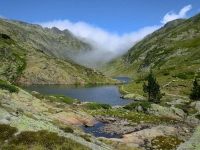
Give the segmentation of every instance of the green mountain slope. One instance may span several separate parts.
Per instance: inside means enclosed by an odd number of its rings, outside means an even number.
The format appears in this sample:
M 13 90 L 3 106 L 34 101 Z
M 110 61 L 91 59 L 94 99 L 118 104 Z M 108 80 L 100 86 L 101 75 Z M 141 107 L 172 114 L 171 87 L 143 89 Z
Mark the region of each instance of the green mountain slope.
M 64 33 L 54 28 L 50 29 L 43 29 L 42 27 L 14 21 L 4 20 L 0 19 L 0 79 L 13 83 L 30 84 L 84 84 L 115 83 L 116 81 L 103 75 L 103 74 L 98 71 L 81 66 L 74 63 L 70 60 L 65 60 L 71 55 L 66 55 L 63 53 L 67 53 L 71 54 L 75 52 L 81 50 L 78 48 L 88 47 L 88 45 L 76 39 L 70 35 Z M 61 35 L 62 35 L 69 36 L 68 40 L 66 36 L 64 40 L 60 40 L 65 43 L 59 45 L 57 40 L 55 39 Z M 65 48 L 72 48 L 62 52 L 62 47 Z M 62 59 L 55 58 L 63 55 Z
M 0 33 L 4 33 L 12 37 L 14 40 L 26 43 L 42 51 L 46 54 L 53 57 L 58 58 L 64 59 L 71 60 L 73 61 L 76 53 L 80 51 L 84 51 L 91 50 L 91 46 L 90 45 L 79 40 L 69 31 L 67 29 L 63 31 L 59 30 L 59 29 L 54 27 L 50 29 L 48 28 L 43 28 L 39 25 L 35 24 L 30 24 L 23 22 L 11 20 L 3 19 L 0 18 Z
M 131 83 L 131 85 L 127 85 L 125 89 L 132 92 L 134 91 L 134 88 L 138 89 L 138 92 L 141 93 L 141 87 L 147 73 L 152 69 L 159 82 L 161 83 L 163 89 L 162 90 L 172 94 L 188 94 L 190 89 L 192 85 L 191 83 L 194 77 L 200 77 L 200 69 L 199 71 L 200 63 L 200 14 L 199 14 L 187 20 L 179 19 L 168 23 L 160 29 L 149 35 L 130 49 L 126 54 L 110 62 L 103 67 L 103 72 L 111 76 L 115 75 L 132 77 L 136 79 L 134 83 Z

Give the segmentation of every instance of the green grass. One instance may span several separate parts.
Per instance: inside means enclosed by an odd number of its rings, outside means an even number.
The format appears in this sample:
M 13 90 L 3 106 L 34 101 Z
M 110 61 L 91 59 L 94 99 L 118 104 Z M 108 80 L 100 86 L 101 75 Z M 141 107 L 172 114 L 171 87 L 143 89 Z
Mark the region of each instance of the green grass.
M 165 117 L 151 116 L 147 114 L 143 113 L 139 113 L 134 110 L 128 111 L 130 110 L 123 109 L 119 109 L 111 108 L 113 109 L 108 109 L 104 111 L 100 110 L 86 110 L 89 114 L 94 115 L 98 115 L 115 117 L 124 118 L 133 122 L 140 123 L 141 121 L 145 123 L 161 124 L 163 123 L 174 124 L 176 120 L 169 118 Z
M 190 23 L 192 19 L 179 24 L 175 27 L 162 29 L 158 32 L 152 34 L 142 40 L 135 45 L 129 50 L 127 54 L 108 63 L 102 70 L 110 75 L 115 76 L 122 74 L 131 77 L 136 80 L 124 86 L 124 90 L 128 91 L 129 93 L 133 93 L 143 95 L 141 84 L 145 81 L 145 74 L 147 74 L 150 68 L 153 71 L 157 80 L 161 86 L 161 89 L 166 93 L 182 96 L 188 96 L 189 89 L 191 88 L 191 79 L 193 79 L 200 76 L 198 71 L 199 67 L 200 59 L 200 55 L 199 51 L 200 45 L 200 37 L 198 33 L 200 32 L 200 28 L 195 28 L 198 27 L 198 23 L 192 24 Z M 172 80 L 180 80 L 181 84 L 177 83 L 169 84 L 168 88 L 163 88 L 162 85 L 167 84 L 172 82 Z M 120 92 L 125 93 L 120 88 Z
M 90 142 L 91 142 L 90 137 L 90 135 L 86 134 L 82 135 L 79 136 L 83 138 L 87 141 Z
M 76 100 L 71 98 L 64 95 L 48 94 L 50 95 L 42 94 L 34 94 L 35 97 L 39 99 L 46 99 L 53 102 L 57 102 L 62 103 L 63 102 L 64 103 L 71 104 L 78 101 L 76 101 Z
M 141 150 L 141 149 L 134 147 L 130 145 L 130 146 L 127 144 L 115 141 L 104 138 L 99 138 L 99 140 L 113 147 L 115 148 L 113 149 L 120 150 Z
M 62 130 L 65 132 L 69 133 L 73 133 L 74 131 L 74 129 L 70 126 L 62 126 L 58 128 Z
M 24 69 L 25 71 L 25 69 L 27 65 L 27 63 L 25 59 L 20 57 L 18 54 L 14 54 L 14 55 L 16 59 L 17 60 L 21 62 L 23 64 L 19 66 L 17 70 L 18 78 L 22 73 Z
M 104 109 L 109 109 L 112 107 L 108 104 L 94 103 L 88 103 L 84 106 L 87 108 L 91 110 Z
M 151 143 L 153 147 L 156 147 L 156 149 L 165 149 L 163 150 L 167 149 L 165 150 L 175 149 L 182 143 L 185 141 L 181 140 L 174 136 L 159 136 L 155 137 L 155 138 L 151 140 Z
M 0 124 L 0 149 L 5 150 L 34 150 L 32 149 L 44 150 L 48 149 L 49 150 L 57 150 L 66 149 L 66 148 L 70 150 L 74 149 L 79 150 L 90 150 L 87 147 L 68 138 L 60 136 L 56 133 L 54 132 L 50 132 L 45 130 L 37 131 L 38 132 L 30 131 L 25 131 L 15 136 L 14 135 L 18 130 L 14 127 L 4 124 Z M 69 128 L 66 128 L 62 129 L 66 131 L 66 129 L 69 133 Z M 70 132 L 71 133 L 72 133 L 71 130 L 70 128 Z
M 189 72 L 181 72 L 173 76 L 173 77 L 177 77 L 181 79 L 193 79 L 195 76 L 195 72 L 191 71 L 187 71 Z
M 19 93 L 19 89 L 16 87 L 12 85 L 7 83 L 7 82 L 0 80 L 0 88 L 3 89 L 7 90 L 12 93 L 15 92 L 17 93 L 18 91 Z
M 4 142 L 5 140 L 9 140 L 13 138 L 14 137 L 14 133 L 18 132 L 17 131 L 17 129 L 13 127 L 11 127 L 8 125 L 4 124 L 0 124 L 0 144 L 1 146 Z M 1 148 L 1 147 L 0 145 L 0 150 Z
M 140 105 L 142 107 L 144 111 L 147 111 L 150 107 L 151 109 L 151 104 L 153 104 L 153 102 L 135 102 L 125 105 L 125 107 L 124 108 L 128 110 L 133 110 L 138 106 Z
M 76 142 L 71 139 L 64 137 L 58 136 L 58 134 L 54 132 L 49 132 L 45 130 L 40 130 L 42 131 L 33 132 L 35 131 L 26 131 L 22 132 L 16 136 L 11 138 L 6 144 L 5 142 L 1 149 L 4 150 L 8 150 L 23 149 L 35 149 L 39 147 L 41 148 L 39 149 L 57 150 L 66 149 L 66 148 L 70 150 L 74 149 L 79 150 L 88 150 L 90 149 L 85 146 L 84 146 L 81 144 Z M 13 134 L 8 133 L 8 135 L 6 132 L 7 136 L 11 136 Z M 8 139 L 7 137 L 6 139 Z

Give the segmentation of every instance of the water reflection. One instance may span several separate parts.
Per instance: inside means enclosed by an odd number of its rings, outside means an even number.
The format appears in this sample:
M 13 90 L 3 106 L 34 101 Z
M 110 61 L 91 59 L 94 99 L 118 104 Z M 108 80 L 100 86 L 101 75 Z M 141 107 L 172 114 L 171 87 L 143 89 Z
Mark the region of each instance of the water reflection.
M 104 126 L 104 123 L 100 122 L 96 124 L 95 123 L 94 127 L 85 127 L 83 126 L 82 128 L 84 132 L 93 134 L 95 137 L 99 137 L 114 138 L 121 138 L 121 135 L 115 134 L 109 134 L 105 132 L 103 132 L 99 129 Z

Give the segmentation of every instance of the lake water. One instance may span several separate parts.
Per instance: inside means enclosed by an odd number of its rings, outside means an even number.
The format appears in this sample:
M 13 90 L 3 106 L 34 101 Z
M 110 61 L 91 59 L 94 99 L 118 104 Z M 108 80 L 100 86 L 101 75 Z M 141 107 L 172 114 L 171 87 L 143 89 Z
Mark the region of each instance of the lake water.
M 85 101 L 91 102 L 106 103 L 111 105 L 112 106 L 120 105 L 121 106 L 131 102 L 133 102 L 133 100 L 129 100 L 120 98 L 121 94 L 118 91 L 118 86 L 116 85 L 31 85 L 27 86 L 20 86 L 31 91 L 36 91 L 40 93 L 49 94 L 60 94 L 65 95 L 72 98 L 77 99 L 77 100 L 83 102 L 87 102 Z
M 105 124 L 101 122 L 100 122 L 96 124 L 92 127 L 85 127 L 83 126 L 82 128 L 84 132 L 93 134 L 95 137 L 99 137 L 114 138 L 121 138 L 122 136 L 123 135 L 115 134 L 111 134 L 104 132 L 103 132 L 99 129 L 104 126 L 105 126 Z
M 117 106 L 115 105 L 122 106 L 126 104 L 134 101 L 120 98 L 121 95 L 118 91 L 118 86 L 116 85 L 26 85 L 28 86 L 23 85 L 25 86 L 20 86 L 31 91 L 36 91 L 40 93 L 49 94 L 61 94 L 79 100 L 77 101 L 86 102 L 84 101 L 93 102 L 106 103 L 111 105 L 112 106 Z M 120 135 L 114 134 L 112 135 L 101 131 L 100 128 L 104 126 L 105 124 L 101 122 L 100 122 L 92 127 L 82 127 L 83 130 L 87 133 L 92 133 L 94 136 L 98 137 L 100 136 L 108 138 L 119 138 L 122 136 Z M 124 81 L 124 83 L 128 83 L 131 79 L 130 78 L 122 77 L 112 77 L 119 80 Z

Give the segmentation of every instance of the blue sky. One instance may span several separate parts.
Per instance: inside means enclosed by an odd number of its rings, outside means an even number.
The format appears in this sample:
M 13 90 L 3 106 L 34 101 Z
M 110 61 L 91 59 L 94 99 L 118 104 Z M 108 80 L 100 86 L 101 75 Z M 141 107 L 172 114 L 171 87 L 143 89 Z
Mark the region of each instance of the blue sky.
M 133 46 L 136 42 L 140 40 L 148 34 L 151 33 L 162 26 L 168 21 L 178 18 L 189 18 L 200 12 L 200 4 L 199 0 L 47 0 L 0 0 L 0 16 L 4 18 L 18 20 L 30 23 L 37 23 L 45 27 L 51 27 L 55 26 L 62 30 L 65 29 L 69 29 L 73 34 L 91 44 L 94 50 L 94 57 L 100 54 L 109 56 L 108 60 L 124 53 Z M 83 59 L 84 54 L 80 54 Z M 86 54 L 86 60 L 88 55 Z
M 74 23 L 77 22 L 82 21 L 92 25 L 97 26 L 106 30 L 110 32 L 114 32 L 120 34 L 120 35 L 134 31 L 147 26 L 151 26 L 159 24 L 165 14 L 171 11 L 178 13 L 183 7 L 188 5 L 192 5 L 192 9 L 187 13 L 187 17 L 190 17 L 194 15 L 198 12 L 200 8 L 200 4 L 199 0 L 18 0 L 1 0 L 0 4 L 1 6 L 0 12 L 0 16 L 11 19 L 20 20 L 26 22 L 32 23 L 39 22 L 47 22 L 55 20 L 64 20 L 66 19 Z

